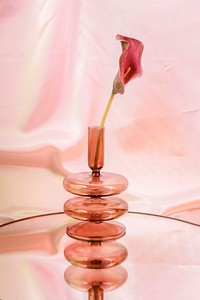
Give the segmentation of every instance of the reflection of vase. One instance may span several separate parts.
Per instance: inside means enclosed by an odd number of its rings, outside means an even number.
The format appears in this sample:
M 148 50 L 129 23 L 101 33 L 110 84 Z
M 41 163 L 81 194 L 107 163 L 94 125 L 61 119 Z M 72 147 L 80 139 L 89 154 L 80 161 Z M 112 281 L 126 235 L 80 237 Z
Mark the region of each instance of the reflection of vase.
M 78 220 L 67 227 L 66 233 L 77 241 L 66 247 L 64 252 L 66 259 L 72 263 L 76 267 L 71 267 L 65 271 L 65 280 L 72 286 L 78 288 L 78 284 L 83 282 L 83 277 L 86 276 L 84 283 L 79 289 L 87 291 L 91 300 L 96 299 L 96 300 L 103 299 L 103 291 L 107 290 L 106 285 L 111 287 L 108 289 L 113 289 L 121 285 L 125 280 L 127 276 L 126 272 L 122 267 L 115 269 L 127 256 L 127 251 L 124 246 L 114 241 L 125 234 L 126 230 L 125 226 L 119 222 L 111 221 L 126 212 L 128 208 L 127 203 L 114 195 L 121 193 L 128 187 L 128 180 L 123 176 L 118 174 L 105 172 L 100 172 L 104 164 L 104 128 L 96 127 L 88 127 L 88 164 L 92 172 L 85 172 L 77 173 L 67 176 L 64 180 L 64 188 L 73 194 L 78 195 L 66 201 L 64 208 L 65 213 Z M 113 277 L 109 284 L 108 276 L 107 276 L 109 268 L 109 274 L 117 274 L 115 270 L 121 273 L 121 279 Z M 76 268 L 81 268 L 79 273 Z M 98 276 L 93 280 L 97 274 Z M 104 197 L 111 196 L 107 198 Z

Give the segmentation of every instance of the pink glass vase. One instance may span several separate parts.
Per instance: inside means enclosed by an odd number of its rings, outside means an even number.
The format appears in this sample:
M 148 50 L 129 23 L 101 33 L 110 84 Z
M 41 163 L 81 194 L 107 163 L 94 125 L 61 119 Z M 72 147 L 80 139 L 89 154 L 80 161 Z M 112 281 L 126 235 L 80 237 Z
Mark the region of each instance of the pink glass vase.
M 88 292 L 88 300 L 102 300 L 104 291 L 119 287 L 126 279 L 127 275 L 125 270 L 118 265 L 126 259 L 127 255 L 126 247 L 114 241 L 122 236 L 127 232 L 125 226 L 117 222 L 111 220 L 118 218 L 128 210 L 128 205 L 123 199 L 113 196 L 124 191 L 128 186 L 128 181 L 123 175 L 101 171 L 104 165 L 104 128 L 94 126 L 88 128 L 88 165 L 91 171 L 77 173 L 67 176 L 64 180 L 63 184 L 65 189 L 69 192 L 76 195 L 65 202 L 64 207 L 65 213 L 78 221 L 74 222 L 67 227 L 66 231 L 67 235 L 77 241 L 65 248 L 64 253 L 66 259 L 73 265 L 66 270 L 65 275 L 65 279 L 68 284 L 74 287 Z M 115 277 L 118 271 L 120 275 Z

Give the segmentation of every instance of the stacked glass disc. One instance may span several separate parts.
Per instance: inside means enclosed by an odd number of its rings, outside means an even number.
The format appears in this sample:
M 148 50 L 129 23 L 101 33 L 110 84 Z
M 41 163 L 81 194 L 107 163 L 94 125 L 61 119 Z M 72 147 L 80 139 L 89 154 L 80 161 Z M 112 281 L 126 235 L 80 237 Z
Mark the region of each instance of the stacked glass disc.
M 104 128 L 96 127 L 88 127 L 88 162 L 91 172 L 76 173 L 68 176 L 64 179 L 64 188 L 69 192 L 76 195 L 65 202 L 64 207 L 65 213 L 78 221 L 74 221 L 67 227 L 66 231 L 67 235 L 76 240 L 65 248 L 64 253 L 65 257 L 72 265 L 65 272 L 65 279 L 69 285 L 80 290 L 89 292 L 89 299 L 103 299 L 103 291 L 111 290 L 123 284 L 127 277 L 125 269 L 118 264 L 124 261 L 127 256 L 127 251 L 125 247 L 115 240 L 121 237 L 125 234 L 126 230 L 125 225 L 113 220 L 125 213 L 128 209 L 127 202 L 115 195 L 124 191 L 128 186 L 128 181 L 124 176 L 117 174 L 105 172 L 99 173 L 104 164 Z

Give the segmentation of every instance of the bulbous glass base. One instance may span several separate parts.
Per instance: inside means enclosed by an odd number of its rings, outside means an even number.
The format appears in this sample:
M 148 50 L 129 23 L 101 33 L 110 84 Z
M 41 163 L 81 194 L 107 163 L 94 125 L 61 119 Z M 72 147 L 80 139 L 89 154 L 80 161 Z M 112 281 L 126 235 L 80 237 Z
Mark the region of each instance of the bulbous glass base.
M 64 180 L 63 184 L 65 189 L 69 192 L 73 194 L 84 196 L 96 197 L 109 196 L 118 194 L 122 192 L 127 189 L 128 185 L 128 183 L 127 179 L 123 176 L 119 174 L 104 172 L 102 172 L 100 176 L 94 176 L 89 172 L 79 172 L 81 173 L 77 173 L 67 176 Z
M 95 286 L 101 288 L 103 292 L 104 291 L 108 291 L 113 290 L 120 286 L 126 281 L 127 277 L 127 273 L 125 269 L 121 266 L 120 265 L 105 269 L 89 269 L 77 267 L 72 265 L 65 271 L 64 276 L 67 283 L 74 288 L 75 288 L 82 291 L 88 291 Z M 96 298 L 94 299 L 98 299 L 100 298 Z
M 117 265 L 121 263 L 126 259 L 127 255 L 127 251 L 125 247 L 121 244 L 116 242 L 111 242 L 99 243 L 95 242 L 90 243 L 82 242 L 75 242 L 65 247 L 64 253 L 65 258 L 69 261 L 74 265 L 81 267 L 92 269 L 99 269 L 111 267 Z
M 94 198 L 77 196 L 72 198 L 71 198 L 65 202 L 64 207 L 64 209 L 65 213 L 73 218 L 81 220 L 90 221 L 104 221 L 111 220 L 117 218 L 122 215 L 128 210 L 128 206 L 127 202 L 115 196 L 113 196 L 108 198 L 92 197 Z
M 118 222 L 111 221 L 101 222 L 91 222 L 85 221 L 81 222 L 79 221 L 73 223 L 67 227 L 66 232 L 69 236 L 75 239 L 84 241 L 93 242 L 100 242 L 114 240 L 119 238 L 125 235 L 126 229 L 124 225 Z

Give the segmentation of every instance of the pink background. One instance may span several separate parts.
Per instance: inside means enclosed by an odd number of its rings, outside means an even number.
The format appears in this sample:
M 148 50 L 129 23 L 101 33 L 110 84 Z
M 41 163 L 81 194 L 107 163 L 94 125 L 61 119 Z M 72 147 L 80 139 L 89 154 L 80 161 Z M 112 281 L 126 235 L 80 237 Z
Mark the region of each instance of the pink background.
M 112 82 L 118 69 L 118 60 L 121 53 L 120 43 L 114 39 L 117 33 L 137 38 L 143 42 L 145 47 L 142 62 L 144 73 L 142 77 L 128 84 L 124 95 L 117 95 L 110 111 L 106 125 L 106 155 L 105 170 L 120 173 L 126 176 L 130 183 L 125 198 L 132 201 L 135 194 L 145 197 L 134 203 L 134 208 L 141 210 L 172 213 L 187 208 L 198 208 L 200 189 L 200 124 L 199 120 L 200 96 L 200 42 L 199 38 L 200 18 L 200 5 L 197 0 L 183 1 L 125 1 L 106 1 L 38 0 L 34 1 L 20 0 L 0 0 L 0 7 L 0 136 L 0 160 L 1 204 L 0 209 L 3 217 L 19 217 L 35 213 L 62 210 L 63 203 L 69 196 L 62 187 L 63 177 L 70 173 L 87 170 L 87 126 L 99 124 L 112 87 Z
M 200 48 L 199 30 L 200 26 L 200 2 L 196 0 L 168 0 L 164 1 L 152 0 L 131 1 L 113 0 L 0 0 L 0 196 L 0 221 L 5 222 L 9 220 L 47 212 L 62 211 L 64 202 L 71 196 L 64 189 L 62 184 L 64 176 L 70 173 L 87 170 L 87 126 L 99 124 L 112 88 L 112 83 L 118 68 L 118 60 L 121 53 L 120 43 L 115 40 L 116 33 L 140 39 L 144 44 L 144 52 L 142 62 L 144 72 L 142 77 L 128 84 L 124 95 L 117 95 L 112 106 L 106 125 L 106 158 L 104 170 L 125 175 L 129 181 L 129 189 L 123 194 L 132 210 L 164 214 L 200 223 L 199 205 L 200 191 Z M 138 250 L 139 260 L 146 262 L 147 270 L 138 263 L 135 285 L 136 299 L 143 300 L 189 300 L 190 291 L 197 292 L 199 273 L 198 262 L 192 261 L 193 267 L 185 267 L 175 259 L 167 263 L 165 259 L 169 253 L 156 235 L 152 235 L 158 225 L 148 221 L 145 228 L 152 226 L 152 231 L 147 233 L 152 238 L 151 251 L 160 251 L 156 257 L 164 258 L 159 266 L 148 260 L 148 251 L 140 255 L 145 239 Z M 63 254 L 58 252 L 54 262 L 43 257 L 22 259 L 23 269 L 17 271 L 22 258 L 13 256 L 7 261 L 1 256 L 1 272 L 4 291 L 0 298 L 7 300 L 16 299 L 15 295 L 16 291 L 10 289 L 10 277 L 18 284 L 19 299 L 26 300 L 67 299 L 59 278 L 55 275 L 56 269 L 63 270 Z M 178 244 L 181 239 L 185 245 L 193 245 L 188 232 L 186 240 L 182 239 L 180 228 L 173 230 L 173 226 L 165 223 L 163 237 L 170 238 Z M 161 290 L 156 283 L 152 286 L 152 273 L 158 279 L 162 269 L 164 276 L 160 282 Z M 198 257 L 197 253 L 189 249 L 189 257 Z M 65 287 L 70 300 L 72 290 Z M 169 289 L 164 280 L 170 280 L 170 295 Z M 30 290 L 33 281 L 38 288 Z M 178 258 L 181 252 L 181 247 L 174 257 Z M 191 299 L 196 299 L 200 296 L 195 294 Z M 162 295 L 163 285 L 167 292 Z M 180 278 L 177 282 L 170 278 Z

